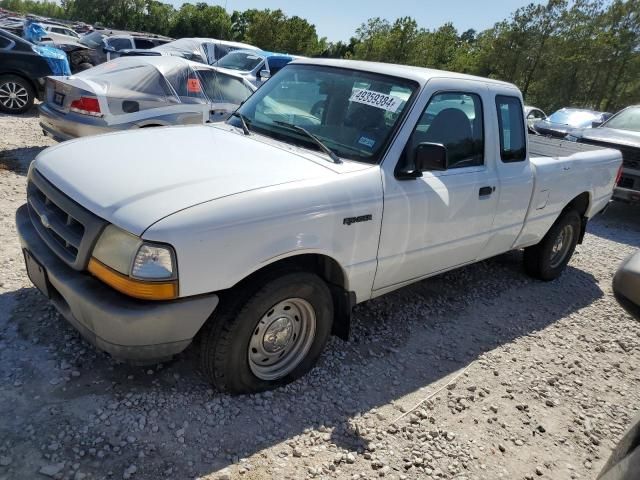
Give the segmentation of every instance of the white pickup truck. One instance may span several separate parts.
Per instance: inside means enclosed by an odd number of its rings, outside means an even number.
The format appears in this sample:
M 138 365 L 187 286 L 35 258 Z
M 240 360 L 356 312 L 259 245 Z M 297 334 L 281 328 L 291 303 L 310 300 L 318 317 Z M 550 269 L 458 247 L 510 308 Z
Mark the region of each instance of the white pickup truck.
M 18 210 L 16 220 L 30 279 L 89 341 L 118 358 L 142 363 L 162 360 L 184 350 L 194 339 L 199 338 L 203 371 L 217 388 L 236 393 L 261 391 L 293 380 L 313 368 L 330 334 L 347 337 L 352 306 L 422 279 L 515 249 L 524 249 L 524 270 L 542 280 L 558 278 L 583 237 L 587 221 L 607 206 L 622 163 L 619 151 L 540 138 L 528 141 L 521 94 L 513 84 L 428 69 L 351 61 L 303 59 L 290 64 L 257 91 L 226 124 L 164 128 L 117 133 L 70 141 L 43 151 L 31 165 L 28 176 L 28 202 Z

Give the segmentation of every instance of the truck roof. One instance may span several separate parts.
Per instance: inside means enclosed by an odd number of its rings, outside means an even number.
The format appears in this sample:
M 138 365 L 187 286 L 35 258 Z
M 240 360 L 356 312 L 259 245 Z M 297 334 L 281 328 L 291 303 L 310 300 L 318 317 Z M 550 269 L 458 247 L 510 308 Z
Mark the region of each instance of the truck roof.
M 394 76 L 414 80 L 422 84 L 426 83 L 430 78 L 454 78 L 474 80 L 501 86 L 517 89 L 514 84 L 506 82 L 488 78 L 428 68 L 395 64 L 364 61 L 333 59 L 313 58 L 300 58 L 291 63 L 300 64 L 304 64 L 319 65 L 359 70 Z

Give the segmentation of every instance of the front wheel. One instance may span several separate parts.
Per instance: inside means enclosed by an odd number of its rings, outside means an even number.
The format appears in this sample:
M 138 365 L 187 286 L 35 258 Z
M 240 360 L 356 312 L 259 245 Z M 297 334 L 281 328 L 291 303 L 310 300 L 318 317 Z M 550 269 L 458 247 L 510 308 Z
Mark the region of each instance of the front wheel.
M 331 294 L 326 284 L 315 274 L 304 272 L 294 272 L 280 275 L 266 282 L 244 298 L 234 297 L 226 299 L 211 319 L 202 335 L 201 352 L 201 364 L 203 372 L 219 390 L 237 394 L 264 391 L 290 382 L 300 377 L 313 368 L 326 344 L 331 331 L 333 316 L 333 304 Z
M 580 235 L 581 225 L 580 215 L 572 210 L 561 215 L 556 221 L 539 244 L 524 249 L 524 266 L 527 273 L 536 278 L 546 281 L 554 280 L 560 276 L 573 255 Z

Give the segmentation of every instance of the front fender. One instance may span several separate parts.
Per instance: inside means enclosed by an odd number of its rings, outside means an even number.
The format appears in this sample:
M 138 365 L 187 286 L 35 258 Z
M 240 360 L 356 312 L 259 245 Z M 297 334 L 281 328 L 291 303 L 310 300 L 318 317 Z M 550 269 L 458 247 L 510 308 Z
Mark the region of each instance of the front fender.
M 143 235 L 145 239 L 170 243 L 176 249 L 181 297 L 228 289 L 261 268 L 280 260 L 302 254 L 320 254 L 334 259 L 341 267 L 350 290 L 355 291 L 359 302 L 370 297 L 377 260 L 377 252 L 382 214 L 382 189 L 379 168 L 374 167 L 361 171 L 337 175 L 326 180 L 313 180 L 284 184 L 228 196 L 188 208 L 167 217 L 148 228 Z M 363 216 L 366 220 L 351 223 L 344 220 Z

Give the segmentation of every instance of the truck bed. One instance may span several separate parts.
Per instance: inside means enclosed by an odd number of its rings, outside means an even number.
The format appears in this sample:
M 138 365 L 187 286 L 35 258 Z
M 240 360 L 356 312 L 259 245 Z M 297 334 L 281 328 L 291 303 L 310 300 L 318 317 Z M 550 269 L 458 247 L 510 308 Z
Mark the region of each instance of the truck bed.
M 589 151 L 599 150 L 603 148 L 598 146 L 574 142 L 561 139 L 552 138 L 539 135 L 529 134 L 529 148 L 530 156 L 537 157 L 567 157 L 577 153 Z

